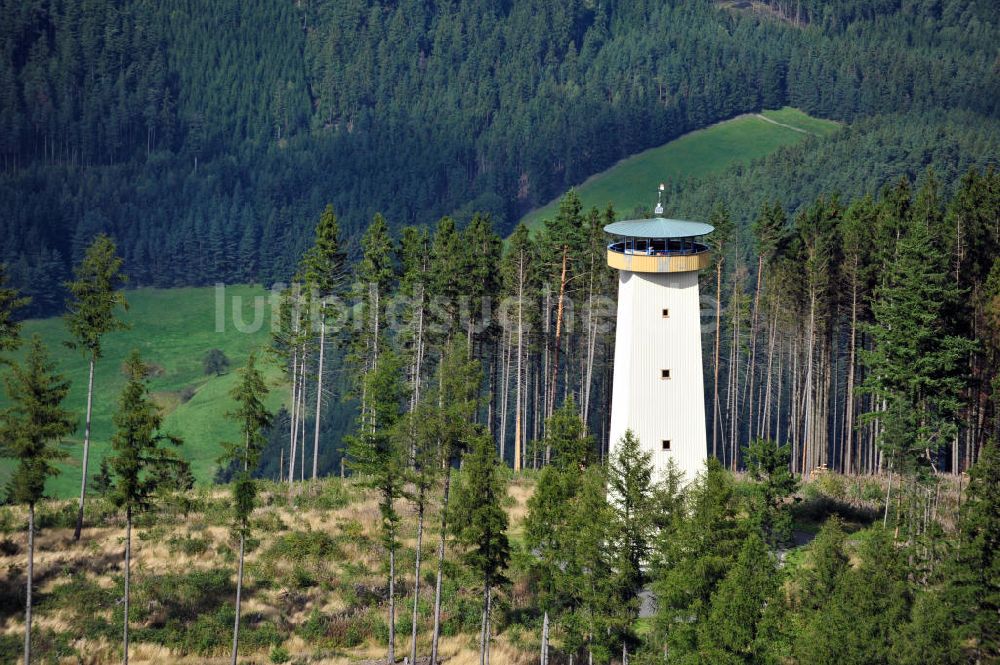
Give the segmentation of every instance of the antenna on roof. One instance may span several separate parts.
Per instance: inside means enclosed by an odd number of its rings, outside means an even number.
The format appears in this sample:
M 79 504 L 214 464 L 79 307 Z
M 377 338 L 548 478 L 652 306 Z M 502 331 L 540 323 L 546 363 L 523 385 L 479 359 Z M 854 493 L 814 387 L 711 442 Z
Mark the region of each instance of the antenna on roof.
M 663 214 L 664 210 L 662 202 L 662 198 L 665 187 L 665 183 L 660 183 L 658 190 L 658 201 L 656 206 L 653 212 L 658 216 Z

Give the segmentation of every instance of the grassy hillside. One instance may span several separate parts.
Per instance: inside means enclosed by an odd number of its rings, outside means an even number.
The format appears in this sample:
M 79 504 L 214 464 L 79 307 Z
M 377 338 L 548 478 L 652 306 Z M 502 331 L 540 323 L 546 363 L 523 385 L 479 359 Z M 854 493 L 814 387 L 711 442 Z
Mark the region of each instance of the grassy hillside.
M 658 183 L 669 180 L 695 178 L 721 172 L 733 164 L 744 164 L 769 154 L 781 147 L 797 143 L 811 135 L 826 136 L 836 131 L 839 125 L 831 121 L 814 118 L 796 109 L 787 108 L 740 116 L 688 134 L 658 147 L 650 149 L 623 160 L 611 168 L 590 178 L 576 188 L 585 208 L 596 206 L 603 209 L 610 201 L 620 215 L 629 216 L 637 206 L 651 206 L 655 201 L 655 193 Z M 558 206 L 557 199 L 528 213 L 522 220 L 532 228 L 539 226 L 544 219 L 554 215 Z
M 140 351 L 145 361 L 156 366 L 149 385 L 166 416 L 165 429 L 184 438 L 183 454 L 191 463 L 197 481 L 209 482 L 214 473 L 221 442 L 235 436 L 235 428 L 224 416 L 231 403 L 227 394 L 237 378 L 235 369 L 243 364 L 250 349 L 268 344 L 270 310 L 265 308 L 264 323 L 256 333 L 240 333 L 233 324 L 232 296 L 241 296 L 244 321 L 253 321 L 253 297 L 266 295 L 260 287 L 231 286 L 226 289 L 226 319 L 223 332 L 216 332 L 216 297 L 214 288 L 142 289 L 127 292 L 130 310 L 122 316 L 132 328 L 105 336 L 103 358 L 98 362 L 95 374 L 95 396 L 90 471 L 93 475 L 109 448 L 114 408 L 125 381 L 120 366 L 133 347 Z M 36 333 L 42 337 L 60 369 L 73 384 L 66 404 L 79 414 L 79 427 L 66 446 L 71 458 L 62 464 L 63 473 L 48 482 L 47 491 L 53 497 L 69 497 L 78 493 L 88 370 L 86 357 L 62 344 L 69 338 L 61 318 L 25 321 L 22 335 L 27 338 Z M 210 348 L 219 348 L 230 358 L 231 370 L 221 376 L 205 376 L 201 359 Z M 272 407 L 277 407 L 285 395 L 277 368 L 268 362 L 267 373 L 276 389 L 271 395 Z M 0 484 L 6 481 L 11 462 L 0 459 Z M 1 395 L 0 405 L 5 405 L 6 395 Z

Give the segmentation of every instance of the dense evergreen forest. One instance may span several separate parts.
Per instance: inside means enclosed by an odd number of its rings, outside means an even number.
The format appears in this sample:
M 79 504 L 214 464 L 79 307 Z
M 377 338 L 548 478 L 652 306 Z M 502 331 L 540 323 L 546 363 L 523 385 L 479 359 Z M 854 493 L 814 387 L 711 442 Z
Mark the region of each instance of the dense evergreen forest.
M 1000 136 L 999 6 L 994 2 L 763 0 L 708 2 L 253 0 L 0 0 L 0 357 L 7 397 L 0 415 L 0 455 L 11 464 L 0 512 L 0 660 L 116 662 L 155 644 L 154 660 L 229 656 L 232 663 L 381 658 L 378 662 L 456 662 L 504 663 L 896 665 L 993 663 L 1000 659 Z M 701 276 L 707 463 L 695 479 L 654 471 L 651 455 L 632 433 L 608 441 L 618 275 L 607 266 L 605 224 L 639 212 L 583 207 L 572 185 L 626 156 L 734 115 L 788 104 L 844 125 L 708 179 L 670 182 L 666 214 L 711 222 L 711 264 Z M 157 339 L 120 363 L 120 395 L 93 381 L 110 335 L 126 327 L 127 285 L 203 285 L 222 281 L 271 285 L 275 325 L 264 345 L 237 359 L 206 347 L 205 372 L 234 370 L 232 383 L 213 405 L 238 434 L 221 442 L 216 485 L 195 488 L 186 443 L 163 424 L 171 396 L 152 391 Z M 70 386 L 41 337 L 20 334 L 23 317 L 58 314 L 90 370 L 85 413 L 66 407 Z M 113 421 L 101 459 L 89 461 L 94 403 Z M 61 472 L 80 482 L 79 501 L 49 501 L 45 483 Z M 524 212 L 561 194 L 558 212 L 531 231 L 517 221 Z M 82 428 L 82 464 L 66 465 L 65 439 Z
M 430 224 L 447 213 L 464 224 L 475 211 L 489 212 L 505 234 L 520 214 L 625 156 L 738 113 L 791 104 L 819 116 L 859 123 L 839 148 L 865 146 L 864 155 L 899 163 L 895 137 L 916 148 L 906 169 L 912 177 L 934 162 L 945 178 L 993 158 L 1000 83 L 995 63 L 996 5 L 990 2 L 824 2 L 716 3 L 468 2 L 459 3 L 249 2 L 4 0 L 0 38 L 0 201 L 7 213 L 0 222 L 0 254 L 15 284 L 32 295 L 31 316 L 57 311 L 65 294 L 60 286 L 94 234 L 105 230 L 118 240 L 134 285 L 174 286 L 229 281 L 269 283 L 291 277 L 317 211 L 333 201 L 352 251 L 376 210 L 385 214 L 391 229 Z M 826 169 L 813 157 L 815 173 L 853 173 L 823 180 L 854 192 L 874 190 L 898 174 L 866 171 L 852 149 L 829 148 L 838 168 Z M 975 150 L 957 149 L 955 132 L 964 135 Z

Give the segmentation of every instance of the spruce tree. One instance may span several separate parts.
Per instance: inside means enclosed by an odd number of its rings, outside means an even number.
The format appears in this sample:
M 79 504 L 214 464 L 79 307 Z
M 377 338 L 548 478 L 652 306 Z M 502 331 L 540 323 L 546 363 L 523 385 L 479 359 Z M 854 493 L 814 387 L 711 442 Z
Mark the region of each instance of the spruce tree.
M 439 443 L 440 464 L 443 470 L 443 478 L 441 500 L 441 520 L 438 538 L 437 565 L 435 584 L 434 619 L 432 635 L 431 662 L 438 662 L 438 650 L 441 625 L 441 605 L 445 558 L 445 547 L 448 530 L 452 472 L 452 467 L 460 458 L 478 432 L 478 428 L 473 424 L 480 405 L 478 396 L 482 375 L 480 362 L 470 359 L 466 343 L 453 341 L 445 347 L 438 369 L 438 385 L 436 426 Z
M 149 394 L 147 380 L 148 368 L 137 351 L 133 350 L 124 364 L 128 379 L 119 400 L 118 408 L 113 418 L 115 429 L 111 442 L 113 451 L 110 461 L 114 474 L 113 485 L 108 497 L 113 505 L 124 512 L 126 520 L 123 631 L 123 663 L 128 664 L 131 539 L 133 518 L 136 513 L 151 509 L 155 504 L 157 493 L 176 485 L 176 480 L 186 467 L 187 463 L 166 446 L 178 446 L 183 442 L 178 438 L 161 432 L 162 416 Z
M 545 660 L 548 656 L 548 631 L 552 618 L 561 623 L 575 620 L 572 610 L 576 601 L 571 592 L 570 579 L 574 576 L 572 560 L 574 556 L 578 524 L 574 522 L 574 504 L 582 487 L 583 477 L 593 455 L 593 441 L 586 433 L 574 401 L 571 396 L 547 421 L 544 444 L 551 453 L 551 463 L 543 468 L 534 493 L 528 500 L 528 515 L 525 522 L 525 541 L 535 554 L 532 568 L 539 577 L 538 594 L 543 616 L 542 653 Z
M 752 488 L 751 516 L 757 524 L 765 540 L 770 546 L 775 547 L 787 544 L 791 539 L 791 515 L 786 501 L 796 490 L 799 482 L 790 470 L 791 447 L 764 439 L 755 439 L 746 450 L 747 469 L 750 476 L 755 482 Z
M 363 483 L 378 492 L 382 544 L 388 555 L 389 620 L 388 662 L 395 662 L 395 568 L 400 516 L 396 508 L 396 500 L 406 497 L 405 487 L 409 450 L 404 450 L 405 439 L 397 428 L 401 418 L 405 388 L 403 384 L 403 362 L 393 351 L 387 349 L 382 352 L 377 365 L 364 376 L 364 389 L 369 413 L 359 419 L 358 432 L 350 437 L 348 451 L 352 467 L 359 475 Z
M 120 271 L 124 260 L 117 255 L 117 248 L 113 240 L 104 234 L 99 234 L 87 249 L 81 263 L 74 268 L 75 279 L 65 285 L 70 295 L 64 320 L 72 339 L 67 345 L 83 352 L 88 358 L 89 368 L 80 494 L 74 539 L 79 540 L 82 530 L 87 484 L 94 386 L 94 369 L 96 361 L 102 357 L 102 338 L 107 333 L 128 328 L 127 324 L 118 318 L 118 309 L 127 310 L 128 304 L 121 290 L 128 278 Z
M 432 391 L 411 411 L 405 414 L 396 430 L 404 445 L 404 451 L 408 451 L 410 468 L 407 477 L 413 488 L 409 495 L 417 513 L 413 598 L 411 624 L 410 662 L 416 662 L 417 654 L 418 610 L 420 593 L 423 540 L 427 510 L 432 498 L 432 493 L 441 472 L 439 425 L 436 391 Z
M 307 284 L 316 291 L 319 307 L 319 345 L 316 375 L 316 398 L 314 416 L 312 479 L 316 480 L 318 472 L 319 446 L 323 387 L 326 370 L 326 344 L 328 321 L 328 306 L 333 298 L 338 296 L 343 288 L 346 277 L 345 258 L 340 248 L 339 231 L 339 224 L 332 205 L 328 204 L 325 208 L 316 227 L 314 244 L 307 252 L 303 259 L 303 270 Z
M 459 327 L 457 302 L 460 295 L 462 277 L 456 269 L 456 263 L 462 255 L 461 240 L 454 221 L 449 217 L 443 217 L 438 222 L 431 243 L 430 278 L 430 290 L 440 309 L 438 313 L 440 319 L 437 323 L 437 337 L 450 339 Z
M 706 620 L 711 608 L 711 596 L 734 564 L 745 540 L 745 528 L 738 518 L 738 504 L 732 478 L 716 458 L 709 458 L 705 472 L 685 489 L 685 507 L 673 537 L 660 542 L 653 590 L 658 604 L 654 625 L 654 640 L 679 659 L 698 651 L 697 625 Z
M 951 604 L 959 609 L 958 624 L 960 637 L 972 643 L 974 654 L 978 662 L 991 662 L 1000 659 L 1000 628 L 997 618 L 1000 613 L 1000 490 L 1000 446 L 993 439 L 983 447 L 979 461 L 971 469 L 966 503 L 962 507 L 960 533 L 949 583 Z
M 715 268 L 716 286 L 714 295 L 715 303 L 715 331 L 713 361 L 712 441 L 711 452 L 714 457 L 719 457 L 721 451 L 719 447 L 719 436 L 722 425 L 719 384 L 720 369 L 723 274 L 726 257 L 729 250 L 729 242 L 733 233 L 733 226 L 728 209 L 721 203 L 717 203 L 711 215 L 710 222 L 715 229 L 710 238 L 714 248 L 712 256 Z
M 563 342 L 564 315 L 569 286 L 574 274 L 574 263 L 582 252 L 584 242 L 582 205 L 576 191 L 572 189 L 560 200 L 558 212 L 554 218 L 545 222 L 545 231 L 543 236 L 541 258 L 546 265 L 546 278 L 554 280 L 559 284 L 553 332 L 550 339 L 546 340 L 551 350 L 550 375 L 547 379 L 546 415 L 551 415 L 555 408 L 556 392 L 559 381 L 561 347 Z M 546 317 L 551 316 L 546 311 Z
M 508 519 L 502 503 L 507 494 L 506 481 L 491 438 L 488 434 L 480 434 L 472 439 L 470 452 L 464 458 L 463 470 L 455 491 L 454 501 L 451 508 L 454 516 L 452 522 L 456 539 L 464 549 L 463 560 L 482 580 L 483 590 L 480 665 L 489 665 L 490 621 L 493 588 L 507 581 L 505 574 L 510 558 L 510 546 L 507 535 Z
M 520 223 L 510 236 L 500 269 L 504 296 L 515 301 L 514 307 L 508 310 L 507 326 L 511 329 L 510 336 L 516 339 L 515 381 L 514 444 L 513 466 L 515 471 L 520 471 L 523 463 L 522 455 L 526 438 L 526 405 L 525 382 L 526 348 L 529 324 L 537 316 L 532 305 L 537 287 L 536 282 L 535 257 L 537 252 L 527 227 Z
M 950 322 L 949 309 L 958 299 L 959 294 L 948 276 L 938 244 L 925 220 L 914 219 L 896 245 L 896 255 L 887 268 L 883 285 L 876 289 L 872 307 L 874 322 L 868 329 L 874 347 L 862 355 L 870 371 L 862 387 L 885 406 L 865 415 L 867 422 L 877 417 L 882 432 L 880 443 L 896 471 L 912 474 L 935 463 L 934 452 L 952 439 L 956 431 L 961 392 L 966 382 L 963 369 L 964 360 L 973 348 L 973 343 L 955 334 Z
M 639 439 L 628 429 L 617 445 L 608 465 L 608 500 L 611 510 L 608 546 L 614 561 L 615 574 L 613 580 L 615 598 L 619 605 L 619 630 L 626 647 L 634 638 L 632 627 L 639 614 L 640 604 L 639 595 L 648 581 L 646 567 L 650 560 L 657 529 L 657 496 L 661 490 L 656 478 L 651 454 L 641 448 Z
M 861 548 L 859 568 L 845 570 L 838 578 L 832 594 L 817 612 L 813 613 L 798 634 L 793 651 L 800 665 L 874 665 L 891 663 L 899 650 L 900 630 L 908 616 L 911 601 L 905 559 L 907 553 L 893 544 L 891 533 L 877 527 Z
M 420 402 L 427 356 L 430 321 L 428 302 L 430 295 L 430 237 L 427 229 L 409 226 L 403 229 L 398 252 L 400 258 L 401 270 L 399 295 L 404 299 L 404 324 L 399 334 L 400 347 L 406 356 L 410 385 L 410 411 L 414 410 Z
M 470 344 L 489 333 L 488 327 L 491 321 L 488 310 L 483 309 L 494 300 L 500 289 L 500 275 L 498 263 L 502 253 L 502 241 L 493 229 L 492 219 L 487 215 L 476 214 L 460 235 L 463 254 L 460 258 L 460 273 L 464 286 L 462 296 L 468 299 L 468 318 L 465 322 L 467 335 Z
M 66 457 L 66 453 L 57 445 L 60 439 L 73 431 L 76 424 L 72 414 L 61 405 L 69 390 L 69 383 L 56 372 L 39 337 L 33 336 L 23 364 L 12 364 L 11 374 L 5 377 L 7 397 L 11 405 L 3 411 L 0 426 L 0 441 L 2 456 L 14 459 L 17 464 L 7 482 L 6 492 L 8 502 L 28 505 L 28 532 L 24 660 L 25 665 L 31 662 L 32 597 L 35 523 L 35 505 L 43 497 L 46 480 L 58 474 L 59 470 L 54 463 Z
M 770 645 L 764 627 L 766 610 L 776 601 L 779 580 L 775 561 L 761 537 L 752 533 L 746 540 L 734 565 L 711 597 L 711 606 L 706 619 L 699 627 L 700 655 L 706 662 L 721 663 L 763 663 Z
M 844 549 L 846 537 L 841 520 L 836 516 L 831 516 L 824 523 L 809 549 L 809 566 L 802 573 L 800 602 L 806 613 L 820 609 L 825 605 L 834 592 L 842 574 L 848 569 L 849 561 Z
M 15 312 L 28 304 L 29 300 L 20 296 L 18 291 L 7 286 L 7 278 L 5 266 L 0 263 L 0 352 L 12 351 L 19 346 L 20 323 L 16 317 Z
M 246 539 L 250 531 L 250 519 L 256 504 L 257 484 L 252 475 L 258 465 L 263 447 L 266 442 L 265 431 L 271 424 L 273 416 L 267 409 L 265 403 L 269 391 L 263 377 L 256 365 L 256 354 L 251 352 L 244 367 L 240 372 L 240 381 L 229 394 L 237 404 L 237 409 L 227 415 L 239 424 L 242 441 L 226 444 L 225 461 L 239 469 L 232 485 L 234 512 L 233 530 L 238 534 L 240 545 L 238 565 L 233 638 L 231 661 L 233 665 L 237 662 Z
M 607 662 L 615 648 L 609 633 L 615 629 L 618 609 L 615 599 L 614 556 L 607 546 L 613 516 L 606 498 L 606 476 L 604 467 L 596 464 L 584 468 L 577 483 L 578 488 L 567 507 L 566 528 L 568 553 L 560 582 L 568 602 L 564 610 L 562 623 L 566 650 L 572 653 L 581 647 L 586 649 L 589 662 Z

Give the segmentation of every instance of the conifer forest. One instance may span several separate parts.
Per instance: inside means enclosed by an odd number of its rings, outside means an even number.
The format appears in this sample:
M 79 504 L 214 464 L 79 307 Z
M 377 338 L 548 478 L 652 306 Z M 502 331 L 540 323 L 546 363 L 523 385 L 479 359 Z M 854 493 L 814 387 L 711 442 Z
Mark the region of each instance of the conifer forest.
M 487 665 L 984 665 L 1000 661 L 1000 4 L 986 0 L 603 0 L 215 0 L 0 0 L 0 663 L 165 663 Z M 699 367 L 700 377 L 643 362 L 680 356 Z M 595 190 L 628 193 L 593 206 Z M 650 166 L 670 157 L 670 177 Z

